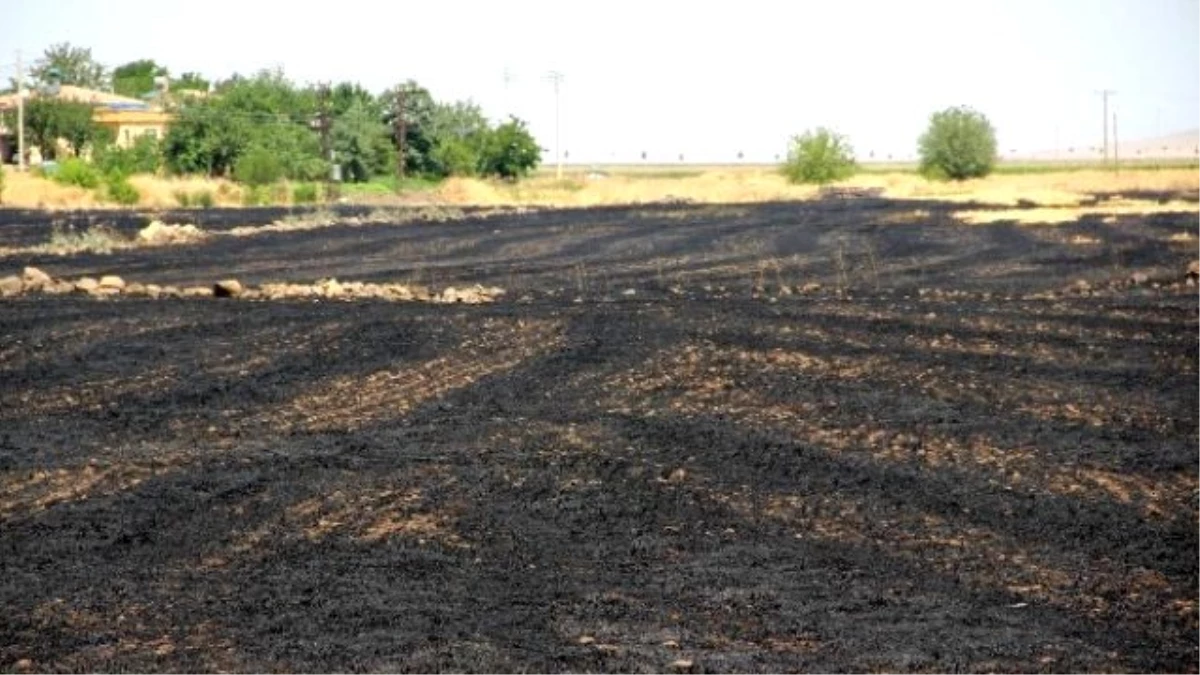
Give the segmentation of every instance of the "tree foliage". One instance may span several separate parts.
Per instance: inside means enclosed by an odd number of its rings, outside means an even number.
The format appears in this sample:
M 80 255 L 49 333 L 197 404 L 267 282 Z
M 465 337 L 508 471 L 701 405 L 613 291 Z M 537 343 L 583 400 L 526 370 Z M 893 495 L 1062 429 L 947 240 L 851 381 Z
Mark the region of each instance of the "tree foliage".
M 167 168 L 176 173 L 204 173 L 216 176 L 229 176 L 242 154 L 252 146 L 274 154 L 285 177 L 308 181 L 323 176 L 327 165 L 320 155 L 319 141 L 312 124 L 316 111 L 315 91 L 297 88 L 279 71 L 263 71 L 251 77 L 235 76 L 215 86 L 218 95 L 188 104 L 181 108 L 166 137 L 163 150 Z
M 46 49 L 42 57 L 31 66 L 28 74 L 36 83 L 47 84 L 56 80 L 59 84 L 72 85 L 95 89 L 104 89 L 108 81 L 106 68 L 93 58 L 91 48 L 74 47 L 68 41 L 52 45 Z
M 167 75 L 169 71 L 164 67 L 159 65 L 152 59 L 141 59 L 124 64 L 114 69 L 112 73 L 112 80 L 114 93 L 124 96 L 139 98 L 148 93 L 153 92 L 155 87 L 154 78 L 159 75 Z
M 507 179 L 522 178 L 536 168 L 540 161 L 541 155 L 540 146 L 528 131 L 524 122 L 512 116 L 509 121 L 502 124 L 488 134 L 483 149 L 480 166 L 480 174 L 487 176 L 495 176 Z
M 179 90 L 200 91 L 207 92 L 210 87 L 210 81 L 205 78 L 198 73 L 194 72 L 185 72 L 178 77 L 173 79 L 170 84 L 172 90 Z
M 929 126 L 918 142 L 921 173 L 929 177 L 958 180 L 986 176 L 994 167 L 997 155 L 997 143 L 994 130 L 987 117 L 967 106 L 947 108 L 931 115 Z
M 389 131 L 378 114 L 373 101 L 369 102 L 360 99 L 354 101 L 333 123 L 332 135 L 335 154 L 343 169 L 343 179 L 352 182 L 366 182 L 374 176 L 389 172 L 393 169 L 395 152 L 391 142 Z
M 27 141 L 39 148 L 44 159 L 52 160 L 56 158 L 58 153 L 58 139 L 64 139 L 76 155 L 81 154 L 86 146 L 99 135 L 98 128 L 92 121 L 92 107 L 86 104 L 41 97 L 28 99 L 25 106 L 25 125 Z
M 807 183 L 824 184 L 848 178 L 854 174 L 856 167 L 852 148 L 845 137 L 825 127 L 818 127 L 793 138 L 783 170 L 788 179 L 794 183 Z

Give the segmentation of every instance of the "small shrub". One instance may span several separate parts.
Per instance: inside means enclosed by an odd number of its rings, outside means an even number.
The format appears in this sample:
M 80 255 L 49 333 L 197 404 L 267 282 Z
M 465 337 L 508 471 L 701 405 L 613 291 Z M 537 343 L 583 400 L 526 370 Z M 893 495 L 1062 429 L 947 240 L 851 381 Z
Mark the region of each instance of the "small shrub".
M 185 190 L 176 190 L 173 194 L 178 206 L 182 208 L 189 208 L 191 205 L 191 195 Z
M 114 176 L 109 179 L 107 187 L 107 195 L 110 200 L 122 205 L 132 205 L 137 203 L 140 199 L 140 192 L 122 176 Z
M 69 158 L 59 163 L 57 169 L 52 176 L 54 181 L 63 185 L 75 186 L 87 189 L 92 189 L 98 187 L 102 181 L 101 173 L 93 166 L 78 158 Z
M 208 190 L 201 190 L 192 195 L 192 201 L 195 206 L 206 209 L 212 208 L 215 204 L 214 194 Z
M 784 175 L 793 183 L 807 183 L 824 184 L 846 179 L 853 175 L 856 170 L 856 165 L 851 146 L 845 137 L 823 127 L 820 127 L 793 138 L 783 170 Z
M 997 143 L 993 127 L 984 115 L 965 106 L 949 108 L 933 114 L 927 130 L 919 139 L 920 173 L 930 178 L 961 180 L 986 176 L 994 169 L 997 152 Z
M 55 223 L 52 230 L 49 242 L 39 247 L 40 251 L 49 253 L 68 254 L 87 252 L 106 254 L 111 253 L 114 249 L 125 248 L 129 247 L 129 241 L 114 229 L 106 225 L 101 224 L 95 225 L 82 232 L 76 231 L 73 226 L 63 227 Z
M 242 193 L 242 204 L 249 207 L 258 206 L 263 206 L 269 204 L 269 194 L 267 190 L 264 186 L 248 186 Z
M 275 153 L 260 147 L 247 149 L 238 159 L 234 169 L 235 178 L 239 181 L 253 187 L 269 185 L 281 179 L 283 175 L 283 168 Z
M 102 145 L 95 150 L 94 157 L 96 166 L 105 174 L 116 173 L 127 175 L 142 173 L 156 173 L 160 167 L 162 155 L 160 144 L 154 137 L 146 136 L 140 136 L 130 148 L 120 148 L 114 144 Z
M 310 183 L 301 183 L 294 187 L 292 193 L 292 201 L 296 204 L 308 204 L 318 202 L 318 192 L 316 184 Z
M 272 204 L 285 204 L 288 202 L 290 195 L 290 191 L 287 185 L 282 183 L 280 183 L 270 186 L 269 201 Z

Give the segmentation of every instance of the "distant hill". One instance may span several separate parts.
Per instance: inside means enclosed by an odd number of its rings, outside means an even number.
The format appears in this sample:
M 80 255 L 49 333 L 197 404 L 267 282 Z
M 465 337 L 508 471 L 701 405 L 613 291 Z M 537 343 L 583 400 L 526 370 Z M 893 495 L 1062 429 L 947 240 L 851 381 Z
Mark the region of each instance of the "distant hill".
M 1123 159 L 1197 159 L 1197 149 L 1200 145 L 1200 128 L 1160 137 L 1125 141 L 1121 140 L 1119 144 L 1119 157 Z M 1039 160 L 1094 160 L 1102 157 L 1101 147 L 1077 147 L 1072 150 L 1065 147 L 1057 150 L 1044 150 L 1028 154 L 1020 153 L 1016 159 Z

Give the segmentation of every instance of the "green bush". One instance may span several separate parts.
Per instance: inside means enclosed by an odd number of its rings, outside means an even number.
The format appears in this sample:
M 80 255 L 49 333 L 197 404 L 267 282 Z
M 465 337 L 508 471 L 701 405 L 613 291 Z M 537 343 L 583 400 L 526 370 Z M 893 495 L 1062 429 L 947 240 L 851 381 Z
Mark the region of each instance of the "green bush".
M 178 190 L 173 193 L 173 195 L 179 207 L 183 208 L 187 208 L 191 206 L 191 195 L 185 190 Z
M 94 166 L 78 158 L 68 158 L 59 163 L 57 169 L 52 175 L 54 181 L 63 185 L 75 186 L 90 189 L 98 187 L 102 181 L 102 175 Z
M 524 176 L 536 168 L 540 160 L 540 147 L 527 129 L 524 121 L 511 117 L 510 120 L 490 131 L 484 141 L 479 163 L 480 173 L 485 176 L 495 176 L 507 179 L 516 179 Z
M 264 206 L 269 204 L 270 200 L 269 192 L 265 186 L 257 185 L 250 185 L 242 192 L 242 204 L 249 207 L 256 206 Z
M 997 153 L 997 143 L 994 130 L 988 119 L 982 114 L 965 106 L 949 108 L 933 114 L 927 130 L 918 140 L 921 174 L 931 178 L 961 180 L 988 175 L 994 169 Z
M 205 209 L 212 208 L 215 204 L 214 194 L 208 190 L 201 190 L 192 195 L 192 201 L 194 205 Z
M 283 167 L 274 153 L 265 148 L 255 147 L 248 150 L 241 155 L 235 164 L 234 175 L 237 181 L 253 187 L 259 187 L 274 183 L 283 177 Z
M 110 200 L 122 205 L 133 205 L 139 202 L 140 196 L 139 192 L 124 176 L 115 175 L 108 178 L 107 189 L 107 195 Z
M 153 137 L 144 135 L 138 138 L 130 148 L 120 148 L 113 144 L 102 145 L 97 148 L 94 154 L 95 164 L 105 175 L 116 173 L 126 176 L 141 173 L 156 173 L 160 167 L 162 155 L 159 141 Z
M 304 204 L 315 203 L 318 199 L 318 190 L 316 184 L 312 183 L 301 183 L 294 187 L 292 193 L 292 201 L 296 204 Z
M 852 149 L 846 138 L 824 127 L 820 127 L 793 138 L 783 170 L 784 175 L 793 183 L 807 183 L 824 184 L 846 179 L 853 175 L 857 168 Z

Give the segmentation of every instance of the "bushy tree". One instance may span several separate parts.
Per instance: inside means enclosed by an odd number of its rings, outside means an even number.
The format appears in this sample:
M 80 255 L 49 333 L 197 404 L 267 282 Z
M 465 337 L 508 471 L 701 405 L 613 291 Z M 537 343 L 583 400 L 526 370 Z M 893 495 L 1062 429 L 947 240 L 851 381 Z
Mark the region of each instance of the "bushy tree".
M 154 78 L 159 75 L 168 75 L 167 69 L 159 65 L 152 59 L 141 59 L 119 66 L 112 71 L 112 80 L 114 93 L 125 96 L 137 98 L 153 91 L 155 87 Z
M 434 110 L 436 105 L 429 91 L 411 80 L 386 91 L 377 99 L 385 122 L 389 129 L 394 129 L 396 91 L 404 91 L 404 114 L 405 128 L 404 151 L 405 173 L 411 175 L 438 175 L 437 167 L 432 156 L 435 143 L 431 132 Z
M 125 176 L 142 173 L 155 173 L 160 167 L 162 163 L 161 143 L 153 136 L 141 135 L 129 148 L 122 148 L 111 142 L 97 143 L 93 153 L 93 161 L 105 175 L 114 175 Z
M 198 73 L 194 72 L 186 72 L 171 81 L 171 86 L 172 90 L 179 90 L 200 91 L 207 92 L 210 87 L 210 82 Z
M 248 149 L 239 155 L 233 176 L 239 181 L 255 188 L 277 182 L 283 175 L 283 167 L 272 151 L 259 145 Z
M 968 107 L 951 107 L 931 115 L 928 128 L 918 141 L 921 173 L 928 177 L 958 180 L 986 176 L 994 167 L 997 155 L 997 143 L 994 130 L 986 116 Z
M 76 155 L 80 154 L 83 150 L 98 134 L 98 127 L 92 122 L 92 108 L 86 104 L 47 98 L 32 98 L 25 103 L 25 126 L 27 139 L 40 150 L 44 159 L 51 160 L 57 158 L 57 139 L 65 139 Z
M 525 176 L 538 166 L 541 156 L 541 150 L 539 145 L 527 129 L 525 123 L 512 116 L 509 121 L 502 124 L 487 134 L 482 150 L 479 169 L 482 175 L 513 179 Z
M 481 164 L 485 147 L 492 130 L 480 107 L 472 101 L 460 101 L 451 103 L 436 103 L 429 124 L 428 134 L 432 140 L 432 148 L 430 152 L 430 172 L 437 177 L 444 177 L 452 175 L 469 176 L 479 173 L 482 169 Z
M 103 89 L 108 81 L 108 74 L 104 66 L 93 58 L 91 49 L 75 47 L 68 42 L 51 45 L 44 53 L 30 68 L 28 73 L 33 82 L 45 84 L 55 81 L 60 84 L 77 86 L 95 89 Z
M 264 71 L 252 77 L 234 76 L 216 86 L 217 96 L 189 103 L 181 108 L 166 137 L 163 150 L 167 167 L 174 173 L 205 173 L 216 176 L 228 176 L 243 154 L 251 145 L 274 153 L 284 175 L 292 179 L 311 180 L 324 176 L 327 164 L 320 156 L 319 138 L 312 126 L 316 111 L 316 96 L 313 90 L 298 88 L 279 71 Z
M 856 169 L 856 164 L 851 146 L 845 137 L 825 127 L 818 127 L 792 139 L 783 172 L 791 182 L 823 184 L 846 179 L 853 175 Z
M 343 179 L 352 182 L 365 182 L 377 175 L 390 172 L 394 166 L 394 151 L 388 129 L 374 110 L 374 104 L 360 100 L 354 100 L 348 109 L 334 121 L 332 130 L 334 150 L 338 161 L 343 166 Z

